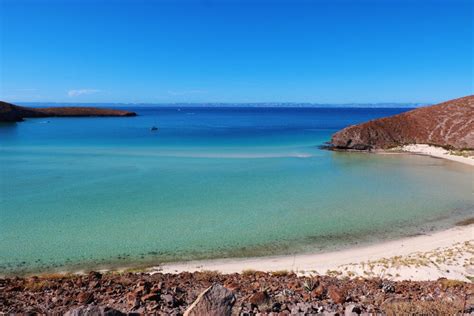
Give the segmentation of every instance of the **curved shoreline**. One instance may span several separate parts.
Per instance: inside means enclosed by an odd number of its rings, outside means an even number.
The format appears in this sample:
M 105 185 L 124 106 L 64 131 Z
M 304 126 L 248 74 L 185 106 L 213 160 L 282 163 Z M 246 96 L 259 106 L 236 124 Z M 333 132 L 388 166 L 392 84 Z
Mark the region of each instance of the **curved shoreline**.
M 285 270 L 292 271 L 302 275 L 313 274 L 329 274 L 352 277 L 357 276 L 365 277 L 387 275 L 394 280 L 436 280 L 442 277 L 464 281 L 473 281 L 467 277 L 474 277 L 474 223 L 464 226 L 458 226 L 445 230 L 413 237 L 408 237 L 374 244 L 328 252 L 248 258 L 201 260 L 185 262 L 170 263 L 152 268 L 152 272 L 174 273 L 214 270 L 224 273 L 241 273 L 247 270 L 256 270 L 268 272 Z M 391 151 L 382 151 L 378 153 L 416 154 L 439 158 L 474 166 L 474 158 L 457 156 L 442 148 L 426 145 L 410 145 Z M 456 253 L 456 258 L 449 257 L 451 263 L 445 263 L 444 252 L 450 255 Z M 435 262 L 442 261 L 442 265 Z
M 256 270 L 269 272 L 282 270 L 293 271 L 301 275 L 316 274 L 326 274 L 340 276 L 359 276 L 366 277 L 387 274 L 394 280 L 435 280 L 441 277 L 466 281 L 466 276 L 474 276 L 474 225 L 471 217 L 464 226 L 455 226 L 448 229 L 436 231 L 413 237 L 402 237 L 356 246 L 323 252 L 317 252 L 275 255 L 256 257 L 238 257 L 169 262 L 155 266 L 150 262 L 146 265 L 133 263 L 126 266 L 104 267 L 98 271 L 140 271 L 173 273 L 215 270 L 224 273 L 241 273 L 246 270 Z M 474 159 L 452 155 L 444 149 L 425 145 L 411 145 L 418 147 L 408 148 L 399 148 L 395 151 L 375 151 L 381 154 L 415 154 L 450 160 L 469 165 L 474 166 Z M 421 273 L 418 269 L 420 264 L 416 262 L 416 257 L 424 257 L 431 252 L 438 251 L 453 252 L 456 248 L 459 253 L 458 263 L 448 264 L 441 268 L 435 265 L 429 266 L 424 266 Z M 420 152 L 419 146 L 438 149 L 444 151 L 437 156 L 429 152 Z M 58 273 L 74 273 L 83 274 L 94 268 L 90 267 L 84 269 L 62 270 Z M 393 257 L 402 257 L 398 261 L 409 261 L 413 264 L 401 265 L 394 261 Z M 49 272 L 29 273 L 25 275 L 38 275 L 50 273 Z M 369 271 L 365 266 L 373 266 Z
M 319 274 L 332 274 L 342 276 L 373 276 L 388 275 L 395 280 L 435 280 L 441 277 L 469 281 L 466 277 L 474 275 L 474 224 L 466 226 L 459 226 L 431 234 L 405 238 L 371 245 L 324 253 L 291 255 L 235 259 L 219 259 L 166 264 L 152 268 L 151 272 L 173 273 L 213 270 L 223 273 L 241 273 L 247 270 L 255 270 L 268 272 L 275 271 L 293 271 L 300 275 Z M 436 255 L 447 257 L 446 253 L 455 254 L 448 258 L 450 262 L 436 263 Z
M 395 149 L 382 152 L 394 152 L 414 154 L 427 156 L 435 158 L 439 158 L 457 162 L 468 165 L 474 166 L 474 157 L 472 156 L 464 157 L 466 156 L 456 155 L 449 151 L 443 148 L 429 145 L 427 144 L 414 144 L 410 145 L 406 145 Z

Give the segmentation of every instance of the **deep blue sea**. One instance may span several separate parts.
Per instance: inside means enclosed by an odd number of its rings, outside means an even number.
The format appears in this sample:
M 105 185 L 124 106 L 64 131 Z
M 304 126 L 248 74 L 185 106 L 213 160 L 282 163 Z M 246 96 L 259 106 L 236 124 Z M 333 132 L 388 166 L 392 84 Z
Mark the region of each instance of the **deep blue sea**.
M 158 264 L 162 262 L 209 258 L 273 255 L 328 250 L 415 234 L 448 226 L 471 215 L 474 209 L 471 172 L 462 164 L 421 156 L 330 152 L 319 148 L 338 130 L 349 125 L 399 113 L 408 109 L 384 108 L 259 108 L 143 107 L 129 109 L 138 112 L 138 117 L 108 118 L 63 118 L 29 119 L 17 124 L 0 124 L 0 274 Z M 151 126 L 159 127 L 157 131 L 150 131 Z

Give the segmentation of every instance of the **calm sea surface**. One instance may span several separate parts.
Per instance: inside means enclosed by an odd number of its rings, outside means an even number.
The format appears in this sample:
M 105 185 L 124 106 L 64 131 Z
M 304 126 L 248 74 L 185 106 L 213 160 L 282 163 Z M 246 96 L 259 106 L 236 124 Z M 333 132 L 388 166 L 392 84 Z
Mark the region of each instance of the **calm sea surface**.
M 339 109 L 211 108 L 137 108 L 139 116 L 128 118 L 64 118 L 30 119 L 19 124 L 0 124 L 0 274 L 152 264 L 168 261 L 239 256 L 255 256 L 327 250 L 404 236 L 447 227 L 473 213 L 472 170 L 461 164 L 422 156 L 337 153 L 317 149 L 336 131 L 348 125 L 402 112 L 407 109 Z M 150 132 L 150 126 L 158 126 L 158 132 Z

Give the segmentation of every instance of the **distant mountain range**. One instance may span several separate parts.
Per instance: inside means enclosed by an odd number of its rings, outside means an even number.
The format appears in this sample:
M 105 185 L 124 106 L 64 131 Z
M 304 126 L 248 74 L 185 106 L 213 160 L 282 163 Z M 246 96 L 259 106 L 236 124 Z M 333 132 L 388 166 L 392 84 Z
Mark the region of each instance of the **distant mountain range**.
M 273 107 L 309 108 L 325 108 L 329 107 L 334 108 L 415 108 L 432 104 L 420 103 L 354 103 L 334 104 L 312 103 L 298 103 L 284 102 L 280 103 L 276 102 L 266 103 L 75 103 L 53 102 L 18 102 L 15 104 L 32 107 L 50 107 L 69 106 L 92 107 L 264 107 L 268 108 Z

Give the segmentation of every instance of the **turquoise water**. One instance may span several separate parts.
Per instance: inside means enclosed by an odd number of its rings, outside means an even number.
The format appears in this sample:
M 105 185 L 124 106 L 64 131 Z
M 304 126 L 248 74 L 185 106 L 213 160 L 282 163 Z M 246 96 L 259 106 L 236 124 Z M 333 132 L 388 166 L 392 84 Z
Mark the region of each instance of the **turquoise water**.
M 284 254 L 340 248 L 443 228 L 471 215 L 474 208 L 472 192 L 472 169 L 460 164 L 427 157 L 403 155 L 379 155 L 329 152 L 318 148 L 335 131 L 345 126 L 378 117 L 399 113 L 403 109 L 294 109 L 138 108 L 139 116 L 132 118 L 67 118 L 33 119 L 21 123 L 0 125 L 0 274 L 155 264 L 160 262 L 206 258 Z M 154 124 L 160 128 L 158 132 L 149 131 Z

